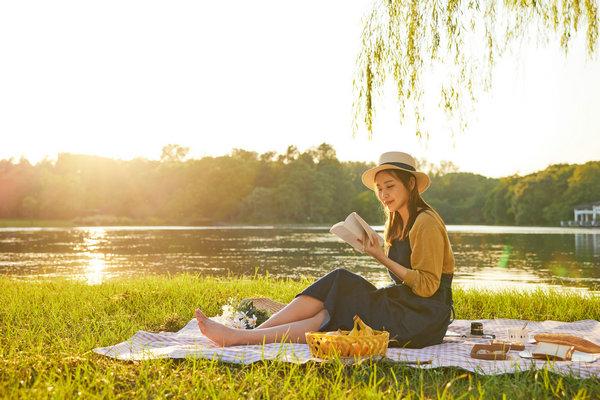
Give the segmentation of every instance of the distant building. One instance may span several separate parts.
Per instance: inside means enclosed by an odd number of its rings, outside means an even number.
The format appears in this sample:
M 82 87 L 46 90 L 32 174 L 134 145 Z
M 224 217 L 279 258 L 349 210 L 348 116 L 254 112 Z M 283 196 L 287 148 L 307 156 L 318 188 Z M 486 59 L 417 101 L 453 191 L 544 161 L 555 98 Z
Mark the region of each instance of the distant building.
M 600 201 L 597 202 L 579 205 L 574 207 L 574 225 L 579 226 L 600 226 Z

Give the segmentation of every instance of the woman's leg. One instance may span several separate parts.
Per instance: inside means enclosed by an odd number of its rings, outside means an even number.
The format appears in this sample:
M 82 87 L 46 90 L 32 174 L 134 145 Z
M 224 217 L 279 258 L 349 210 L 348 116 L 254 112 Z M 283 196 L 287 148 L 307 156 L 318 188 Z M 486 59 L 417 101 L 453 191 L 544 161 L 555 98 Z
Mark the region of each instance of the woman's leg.
M 273 315 L 266 321 L 257 327 L 256 329 L 263 329 L 286 324 L 307 319 L 314 316 L 324 310 L 323 302 L 310 296 L 304 295 L 300 295 L 294 299 L 280 311 Z
M 327 311 L 324 309 L 311 317 L 306 319 L 268 328 L 249 330 L 242 330 L 228 327 L 210 319 L 197 308 L 195 315 L 201 332 L 207 337 L 219 345 L 224 346 L 247 345 L 290 341 L 296 343 L 306 343 L 305 333 L 309 331 L 314 331 L 318 329 L 327 315 Z

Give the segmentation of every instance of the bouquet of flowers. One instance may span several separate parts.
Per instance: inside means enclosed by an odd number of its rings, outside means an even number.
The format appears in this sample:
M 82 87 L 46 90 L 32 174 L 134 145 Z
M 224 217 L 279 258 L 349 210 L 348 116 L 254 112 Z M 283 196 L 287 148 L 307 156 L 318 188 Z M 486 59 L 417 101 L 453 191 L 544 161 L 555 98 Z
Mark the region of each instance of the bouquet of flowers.
M 245 301 L 239 302 L 234 298 L 229 298 L 227 304 L 222 306 L 222 314 L 212 318 L 212 319 L 225 325 L 226 326 L 238 329 L 252 329 L 261 324 L 270 317 L 270 312 L 256 309 L 252 301 Z

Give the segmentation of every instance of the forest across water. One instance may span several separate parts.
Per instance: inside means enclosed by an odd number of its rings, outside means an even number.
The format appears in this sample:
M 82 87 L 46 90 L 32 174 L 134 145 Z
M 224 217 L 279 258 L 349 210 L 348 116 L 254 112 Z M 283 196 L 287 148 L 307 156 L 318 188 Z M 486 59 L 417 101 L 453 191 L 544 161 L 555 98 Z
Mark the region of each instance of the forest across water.
M 360 179 L 362 172 L 374 164 L 339 160 L 332 145 L 324 143 L 303 152 L 291 145 L 285 153 L 268 152 L 261 154 L 236 148 L 226 156 L 191 159 L 187 157 L 188 149 L 177 145 L 165 146 L 160 161 L 141 158 L 126 161 L 96 156 L 60 153 L 55 161 L 46 159 L 34 164 L 23 158 L 18 161 L 11 159 L 0 161 L 0 219 L 41 220 L 63 220 L 75 225 L 211 225 L 260 224 L 332 224 L 343 219 L 352 211 L 356 211 L 371 224 L 381 224 L 383 216 L 379 203 L 373 194 L 363 186 Z M 573 206 L 600 200 L 600 160 L 581 164 L 557 164 L 528 175 L 491 178 L 470 172 L 460 172 L 450 161 L 434 165 L 418 159 L 419 168 L 429 173 L 433 183 L 423 196 L 440 214 L 448 224 L 547 226 L 558 226 L 563 221 L 573 220 Z

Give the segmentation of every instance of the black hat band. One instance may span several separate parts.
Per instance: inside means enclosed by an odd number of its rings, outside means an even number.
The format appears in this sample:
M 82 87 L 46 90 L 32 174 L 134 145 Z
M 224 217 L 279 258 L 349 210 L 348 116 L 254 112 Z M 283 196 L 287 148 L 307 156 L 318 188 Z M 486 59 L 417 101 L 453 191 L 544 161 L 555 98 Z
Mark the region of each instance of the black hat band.
M 396 166 L 400 168 L 415 172 L 416 172 L 416 169 L 412 166 L 404 163 L 394 162 L 388 162 L 380 164 L 383 165 L 391 165 Z

